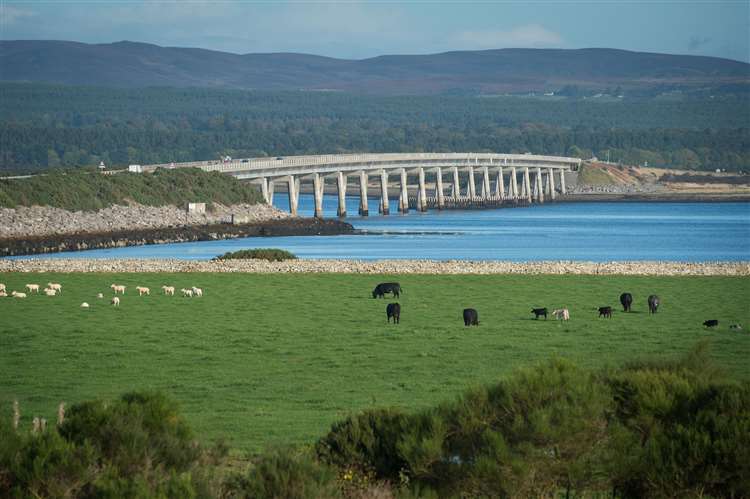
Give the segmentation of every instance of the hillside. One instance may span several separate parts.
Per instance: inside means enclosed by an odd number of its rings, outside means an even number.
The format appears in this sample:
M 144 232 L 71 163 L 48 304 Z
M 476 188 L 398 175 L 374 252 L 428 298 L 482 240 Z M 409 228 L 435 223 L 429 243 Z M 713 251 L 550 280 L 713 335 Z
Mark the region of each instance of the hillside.
M 305 54 L 282 53 L 241 55 L 194 48 L 162 47 L 145 43 L 123 42 L 108 44 L 88 44 L 65 41 L 1 41 L 0 46 L 0 66 L 4 81 L 27 81 L 117 87 L 140 87 L 157 86 L 231 88 L 277 90 L 331 90 L 378 94 L 485 94 L 560 91 L 573 92 L 612 89 L 639 94 L 678 89 L 723 92 L 747 91 L 750 80 L 750 64 L 721 58 L 633 52 L 611 49 L 510 49 L 450 52 L 427 55 L 387 55 L 361 60 L 345 60 Z

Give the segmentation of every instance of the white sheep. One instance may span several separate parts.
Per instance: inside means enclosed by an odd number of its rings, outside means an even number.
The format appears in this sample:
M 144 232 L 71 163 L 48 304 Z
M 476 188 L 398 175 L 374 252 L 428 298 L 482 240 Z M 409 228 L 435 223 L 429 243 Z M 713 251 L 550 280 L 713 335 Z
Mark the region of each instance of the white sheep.
M 6 285 L 2 283 L 0 283 L 0 291 L 6 291 Z
M 173 286 L 169 286 L 163 285 L 161 288 L 166 296 L 167 295 L 173 296 L 175 291 L 175 289 Z
M 98 293 L 97 296 L 98 299 L 103 299 L 104 297 L 103 293 Z
M 197 297 L 202 297 L 203 293 L 202 288 L 192 287 L 193 294 Z
M 123 294 L 125 294 L 125 292 L 126 286 L 122 285 L 119 285 L 113 284 L 110 286 L 113 290 L 116 295 L 119 291 L 120 292 Z
M 27 297 L 26 293 L 18 292 L 17 291 L 13 291 L 11 294 L 13 297 L 18 298 L 25 298 Z
M 55 289 L 45 288 L 43 291 L 46 296 L 54 296 L 58 293 L 57 292 Z
M 51 289 L 55 290 L 59 293 L 63 292 L 62 291 L 62 286 L 60 285 L 62 284 L 49 282 L 48 284 L 47 282 L 47 287 Z
M 39 293 L 39 285 L 37 284 L 26 284 L 25 287 L 29 292 L 33 291 L 37 293 Z
M 120 301 L 119 297 L 116 296 L 112 298 L 111 303 L 114 306 L 119 306 L 120 302 Z
M 552 312 L 553 315 L 556 319 L 565 321 L 569 320 L 570 316 L 569 315 L 569 311 L 566 307 L 562 309 L 557 309 Z
M 140 297 L 141 296 L 146 295 L 150 295 L 150 289 L 147 287 L 145 287 L 137 286 L 136 289 L 138 292 Z
M 83 302 L 80 306 L 80 308 L 89 308 L 89 304 L 87 302 Z
M 183 289 L 185 288 L 181 289 L 182 295 L 185 297 L 192 297 L 193 295 L 193 291 L 190 289 Z
M 8 296 L 7 292 L 3 289 L 0 289 L 0 297 L 6 297 Z

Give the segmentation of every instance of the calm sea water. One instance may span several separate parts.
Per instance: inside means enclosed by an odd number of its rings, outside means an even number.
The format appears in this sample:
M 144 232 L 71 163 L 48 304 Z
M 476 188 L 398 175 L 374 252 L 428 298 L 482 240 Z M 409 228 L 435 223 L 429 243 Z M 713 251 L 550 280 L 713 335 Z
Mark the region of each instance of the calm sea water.
M 157 258 L 208 259 L 228 251 L 258 247 L 276 247 L 291 251 L 302 258 L 390 259 L 437 259 L 506 260 L 513 261 L 558 260 L 602 261 L 623 260 L 724 261 L 750 260 L 750 203 L 550 203 L 529 208 L 411 213 L 404 216 L 396 214 L 385 217 L 377 215 L 377 200 L 369 202 L 370 217 L 349 216 L 346 220 L 367 233 L 363 235 L 256 238 L 146 246 L 53 254 L 44 257 L 89 258 Z M 309 194 L 300 196 L 300 214 L 312 216 L 314 202 Z M 337 203 L 336 196 L 325 196 L 324 207 L 325 216 L 335 217 Z M 357 215 L 359 198 L 349 197 L 347 207 L 348 214 Z M 282 209 L 288 208 L 286 195 L 276 195 L 275 204 Z M 390 206 L 398 206 L 394 198 Z

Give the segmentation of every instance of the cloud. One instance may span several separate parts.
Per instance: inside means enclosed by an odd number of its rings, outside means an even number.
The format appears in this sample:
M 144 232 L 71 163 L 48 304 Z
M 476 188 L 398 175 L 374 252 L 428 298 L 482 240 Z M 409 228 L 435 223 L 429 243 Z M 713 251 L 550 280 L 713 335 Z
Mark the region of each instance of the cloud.
M 18 8 L 8 5 L 4 2 L 0 2 L 0 25 L 4 25 L 13 23 L 22 18 L 27 17 L 32 17 L 36 14 L 34 12 Z
M 688 51 L 692 52 L 696 51 L 701 48 L 705 45 L 709 44 L 712 40 L 710 37 L 703 37 L 695 35 L 690 38 L 688 45 Z
M 466 31 L 458 33 L 453 37 L 453 41 L 462 48 L 471 49 L 508 48 L 512 47 L 517 48 L 559 47 L 565 44 L 561 35 L 538 24 L 529 24 L 506 30 Z

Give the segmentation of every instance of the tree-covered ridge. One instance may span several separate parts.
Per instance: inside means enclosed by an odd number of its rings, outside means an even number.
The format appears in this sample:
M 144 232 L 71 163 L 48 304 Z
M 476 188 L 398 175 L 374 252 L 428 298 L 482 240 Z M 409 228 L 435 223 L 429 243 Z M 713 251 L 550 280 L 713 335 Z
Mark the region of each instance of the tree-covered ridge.
M 257 203 L 261 201 L 260 193 L 252 186 L 233 177 L 216 172 L 206 172 L 196 169 L 183 169 L 169 170 L 159 169 L 152 173 L 134 174 L 125 172 L 112 175 L 103 175 L 96 172 L 57 171 L 29 178 L 0 180 L 0 207 L 30 206 L 35 205 L 56 207 L 71 210 L 96 210 L 117 204 L 126 204 L 131 201 L 149 206 L 182 205 L 187 200 L 194 202 L 219 203 L 227 205 L 242 203 Z
M 413 152 L 484 151 L 606 157 L 629 164 L 706 169 L 750 170 L 750 100 L 738 98 L 629 100 L 603 96 L 598 99 L 421 96 L 417 97 L 356 96 L 342 93 L 276 92 L 157 88 L 132 90 L 74 87 L 34 84 L 1 84 L 0 89 L 0 169 L 7 171 L 28 171 L 60 166 L 93 165 L 103 161 L 108 165 L 144 164 L 214 159 L 220 156 L 245 157 L 356 152 Z

